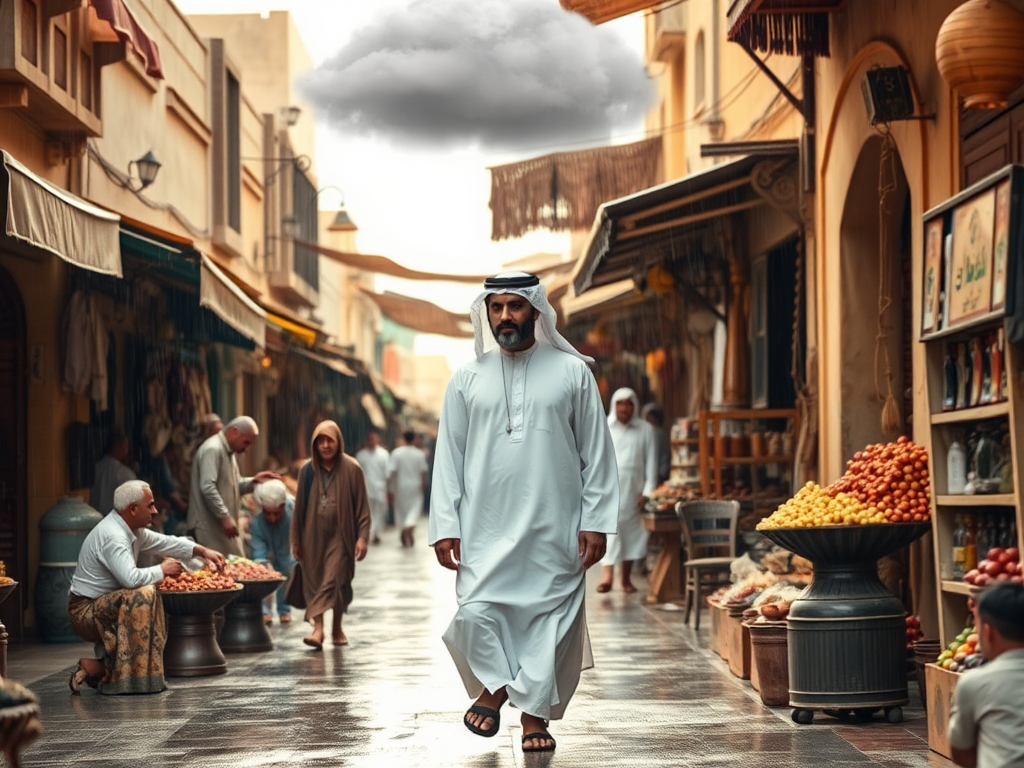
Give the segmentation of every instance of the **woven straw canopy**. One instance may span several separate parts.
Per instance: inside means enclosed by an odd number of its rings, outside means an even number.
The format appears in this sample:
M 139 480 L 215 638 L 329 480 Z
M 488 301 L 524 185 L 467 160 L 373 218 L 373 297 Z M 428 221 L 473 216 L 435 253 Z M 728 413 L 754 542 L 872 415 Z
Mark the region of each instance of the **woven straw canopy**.
M 661 0 L 560 0 L 561 6 L 567 10 L 576 12 L 590 20 L 594 24 L 600 24 L 639 11 L 648 9 L 661 4 Z
M 836 11 L 844 4 L 846 0 L 733 0 L 728 10 L 728 39 L 756 51 L 789 55 L 806 55 L 826 57 L 830 56 L 829 33 L 829 13 Z
M 662 147 L 662 138 L 656 137 L 633 143 L 572 152 L 562 152 L 491 168 L 492 186 L 490 206 L 492 211 L 492 240 L 520 237 L 532 230 L 544 228 L 554 231 L 590 230 L 597 209 L 602 204 L 656 185 L 659 173 Z

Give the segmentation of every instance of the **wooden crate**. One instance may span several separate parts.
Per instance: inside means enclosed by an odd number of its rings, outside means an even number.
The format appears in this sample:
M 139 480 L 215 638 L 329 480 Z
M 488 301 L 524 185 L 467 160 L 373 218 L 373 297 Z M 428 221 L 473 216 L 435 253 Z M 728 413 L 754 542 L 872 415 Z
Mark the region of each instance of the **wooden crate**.
M 710 647 L 712 651 L 721 657 L 722 656 L 721 641 L 721 622 L 722 614 L 717 604 L 710 597 L 706 598 L 710 616 L 710 628 L 709 635 Z
M 749 629 L 743 623 L 741 617 L 731 617 L 726 614 L 725 621 L 727 626 L 729 654 L 729 669 L 733 674 L 741 679 L 747 680 L 750 676 L 751 660 L 751 649 Z
M 928 702 L 927 707 L 928 743 L 930 749 L 951 760 L 951 753 L 947 730 L 953 695 L 959 675 L 948 671 L 934 664 L 926 664 L 925 669 Z
M 715 605 L 712 610 L 717 616 L 717 638 L 714 644 L 716 646 L 718 655 L 725 661 L 728 661 L 730 648 L 729 643 L 728 609 L 724 606 L 720 605 Z

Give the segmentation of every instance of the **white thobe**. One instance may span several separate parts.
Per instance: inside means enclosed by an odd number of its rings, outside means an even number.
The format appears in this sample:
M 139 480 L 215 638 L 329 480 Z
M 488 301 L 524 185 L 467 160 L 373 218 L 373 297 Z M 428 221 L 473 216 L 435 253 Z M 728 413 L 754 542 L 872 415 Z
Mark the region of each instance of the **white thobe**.
M 510 703 L 524 712 L 546 719 L 560 719 L 579 681 L 580 671 L 593 665 L 585 614 L 585 575 L 578 549 L 579 531 L 615 533 L 619 491 L 614 456 L 594 376 L 581 360 L 545 344 L 514 356 L 493 349 L 455 373 L 446 391 L 435 453 L 429 525 L 430 543 L 447 538 L 461 539 L 461 562 L 456 581 L 458 611 L 443 637 L 471 698 L 506 686 Z
M 363 469 L 371 512 L 371 538 L 376 539 L 386 526 L 387 513 L 388 509 L 387 492 L 389 465 L 389 452 L 381 446 L 373 448 L 364 448 L 357 452 L 355 457 Z
M 618 534 L 609 538 L 606 555 L 601 564 L 606 566 L 640 559 L 646 557 L 649 534 L 642 524 L 642 512 L 637 503 L 641 495 L 649 497 L 658 485 L 657 444 L 653 428 L 644 420 L 634 417 L 626 425 L 614 419 L 609 425 L 618 469 L 619 493 Z
M 425 454 L 420 448 L 410 445 L 396 447 L 391 453 L 389 460 L 389 469 L 394 495 L 395 520 L 402 528 L 414 526 L 422 513 L 424 505 L 424 482 L 428 467 Z

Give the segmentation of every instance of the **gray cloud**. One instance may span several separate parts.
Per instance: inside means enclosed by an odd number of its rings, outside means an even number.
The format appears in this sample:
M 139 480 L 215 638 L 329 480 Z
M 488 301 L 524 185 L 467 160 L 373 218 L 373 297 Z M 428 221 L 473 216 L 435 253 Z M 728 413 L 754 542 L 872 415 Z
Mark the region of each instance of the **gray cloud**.
M 640 58 L 613 32 L 560 8 L 556 0 L 416 0 L 405 10 L 392 13 L 355 32 L 349 43 L 299 85 L 332 127 L 347 133 L 380 136 L 421 145 L 446 146 L 472 142 L 488 149 L 513 149 L 607 137 L 614 127 L 635 121 L 646 110 L 652 91 Z

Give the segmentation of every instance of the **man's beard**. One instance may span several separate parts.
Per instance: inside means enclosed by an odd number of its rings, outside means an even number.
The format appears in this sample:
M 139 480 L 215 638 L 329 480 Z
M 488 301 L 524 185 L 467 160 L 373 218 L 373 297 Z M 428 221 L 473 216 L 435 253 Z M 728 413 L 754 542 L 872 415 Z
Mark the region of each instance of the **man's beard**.
M 510 320 L 501 323 L 496 327 L 492 325 L 492 332 L 497 343 L 506 350 L 512 350 L 518 347 L 533 336 L 535 328 L 535 319 L 529 315 L 520 326 Z M 501 333 L 507 329 L 509 333 Z

